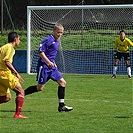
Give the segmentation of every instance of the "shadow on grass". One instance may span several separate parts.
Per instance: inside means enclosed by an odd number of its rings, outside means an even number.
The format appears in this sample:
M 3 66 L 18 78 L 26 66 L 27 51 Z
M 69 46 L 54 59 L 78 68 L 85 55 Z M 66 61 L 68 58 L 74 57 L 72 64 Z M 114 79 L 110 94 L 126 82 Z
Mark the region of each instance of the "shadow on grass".
M 113 118 L 132 118 L 129 116 L 116 116 Z
M 0 110 L 0 112 L 15 112 L 15 110 Z M 22 111 L 25 112 L 34 112 L 32 111 Z
M 11 112 L 14 112 L 15 114 L 15 110 L 0 110 L 0 112 L 4 112 L 2 113 L 6 112 L 4 113 L 9 112 L 7 113 Z M 13 116 L 8 117 L 7 115 L 2 115 L 1 113 L 0 118 L 13 118 Z M 25 112 L 34 112 L 32 111 L 22 111 Z

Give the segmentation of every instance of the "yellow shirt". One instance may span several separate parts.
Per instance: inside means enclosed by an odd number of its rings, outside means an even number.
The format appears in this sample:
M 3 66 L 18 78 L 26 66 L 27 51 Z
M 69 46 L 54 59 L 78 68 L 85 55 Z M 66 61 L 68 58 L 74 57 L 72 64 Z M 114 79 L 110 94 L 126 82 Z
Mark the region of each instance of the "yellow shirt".
M 116 40 L 114 46 L 114 50 L 118 50 L 116 51 L 123 53 L 128 53 L 129 51 L 129 47 L 130 45 L 133 46 L 133 43 L 130 39 L 126 38 L 122 41 L 121 42 L 120 38 L 116 38 Z
M 9 61 L 11 64 L 13 61 L 13 57 L 15 53 L 15 50 L 13 46 L 9 43 L 5 45 L 0 48 L 0 72 L 2 70 L 6 71 L 10 71 L 8 67 L 5 65 L 5 61 Z

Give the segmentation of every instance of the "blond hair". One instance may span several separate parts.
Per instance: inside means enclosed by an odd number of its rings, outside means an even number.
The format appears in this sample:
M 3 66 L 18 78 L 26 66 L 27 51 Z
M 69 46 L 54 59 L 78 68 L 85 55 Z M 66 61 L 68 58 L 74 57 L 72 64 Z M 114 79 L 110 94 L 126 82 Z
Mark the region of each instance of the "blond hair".
M 57 23 L 57 25 L 56 23 L 53 30 L 55 31 L 56 29 L 60 29 L 60 28 L 64 30 L 64 26 L 63 28 L 62 24 Z

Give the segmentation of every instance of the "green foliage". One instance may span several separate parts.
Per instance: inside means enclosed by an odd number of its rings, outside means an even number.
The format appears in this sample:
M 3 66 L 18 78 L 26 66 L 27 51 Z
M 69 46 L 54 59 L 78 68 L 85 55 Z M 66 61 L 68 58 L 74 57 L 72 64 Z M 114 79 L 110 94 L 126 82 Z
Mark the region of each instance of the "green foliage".
M 0 47 L 7 43 L 7 36 L 3 35 L 5 36 L 0 35 Z
M 17 47 L 16 48 L 16 49 L 23 50 L 27 49 L 27 32 L 26 31 L 22 31 L 16 30 L 16 31 L 20 36 L 20 41 L 21 41 L 19 46 Z M 8 44 L 8 33 L 12 31 L 7 31 L 9 30 L 5 31 L 4 31 L 2 35 L 0 35 L 0 46 L 2 46 L 6 44 L 7 42 Z
M 67 105 L 73 106 L 74 110 L 68 113 L 67 112 L 59 113 L 57 110 L 58 105 L 57 92 L 57 85 L 54 81 L 49 81 L 46 85 L 44 90 L 35 94 L 30 95 L 25 97 L 25 101 L 23 109 L 23 114 L 29 117 L 28 119 L 16 119 L 12 118 L 15 110 L 15 95 L 12 91 L 12 100 L 5 104 L 0 104 L 0 132 L 3 133 L 132 133 L 132 115 L 133 111 L 132 106 L 132 96 L 133 92 L 132 87 L 132 80 L 129 80 L 126 75 L 117 75 L 117 79 L 111 79 L 111 75 L 71 75 L 65 74 L 64 77 L 67 82 L 65 101 Z M 36 84 L 35 79 L 35 75 L 21 74 L 25 81 L 22 85 L 24 89 L 31 85 Z

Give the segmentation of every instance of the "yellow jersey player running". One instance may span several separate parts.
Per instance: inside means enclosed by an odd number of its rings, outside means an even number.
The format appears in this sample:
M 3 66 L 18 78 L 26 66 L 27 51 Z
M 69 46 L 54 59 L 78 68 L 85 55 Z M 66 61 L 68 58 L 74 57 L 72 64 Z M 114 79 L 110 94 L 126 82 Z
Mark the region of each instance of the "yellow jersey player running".
M 130 45 L 133 46 L 133 42 L 129 39 L 125 37 L 126 34 L 124 30 L 121 30 L 120 32 L 120 36 L 118 39 L 117 37 L 114 45 L 114 54 L 115 62 L 113 68 L 113 75 L 112 77 L 113 79 L 116 78 L 116 74 L 119 62 L 120 61 L 122 57 L 124 57 L 125 63 L 126 65 L 128 78 L 131 79 L 131 71 L 130 62 L 130 58 L 129 47 Z
M 11 98 L 11 96 L 10 89 L 14 91 L 16 94 L 16 111 L 14 115 L 14 118 L 27 118 L 27 117 L 22 115 L 22 108 L 24 101 L 24 91 L 20 83 L 18 81 L 23 82 L 23 80 L 21 76 L 19 74 L 15 69 L 12 64 L 14 53 L 15 55 L 15 51 L 14 47 L 18 46 L 20 42 L 20 38 L 18 34 L 15 32 L 10 32 L 8 35 L 8 43 L 0 48 L 0 104 L 8 102 Z M 14 74 L 14 75 L 12 74 L 13 72 Z

